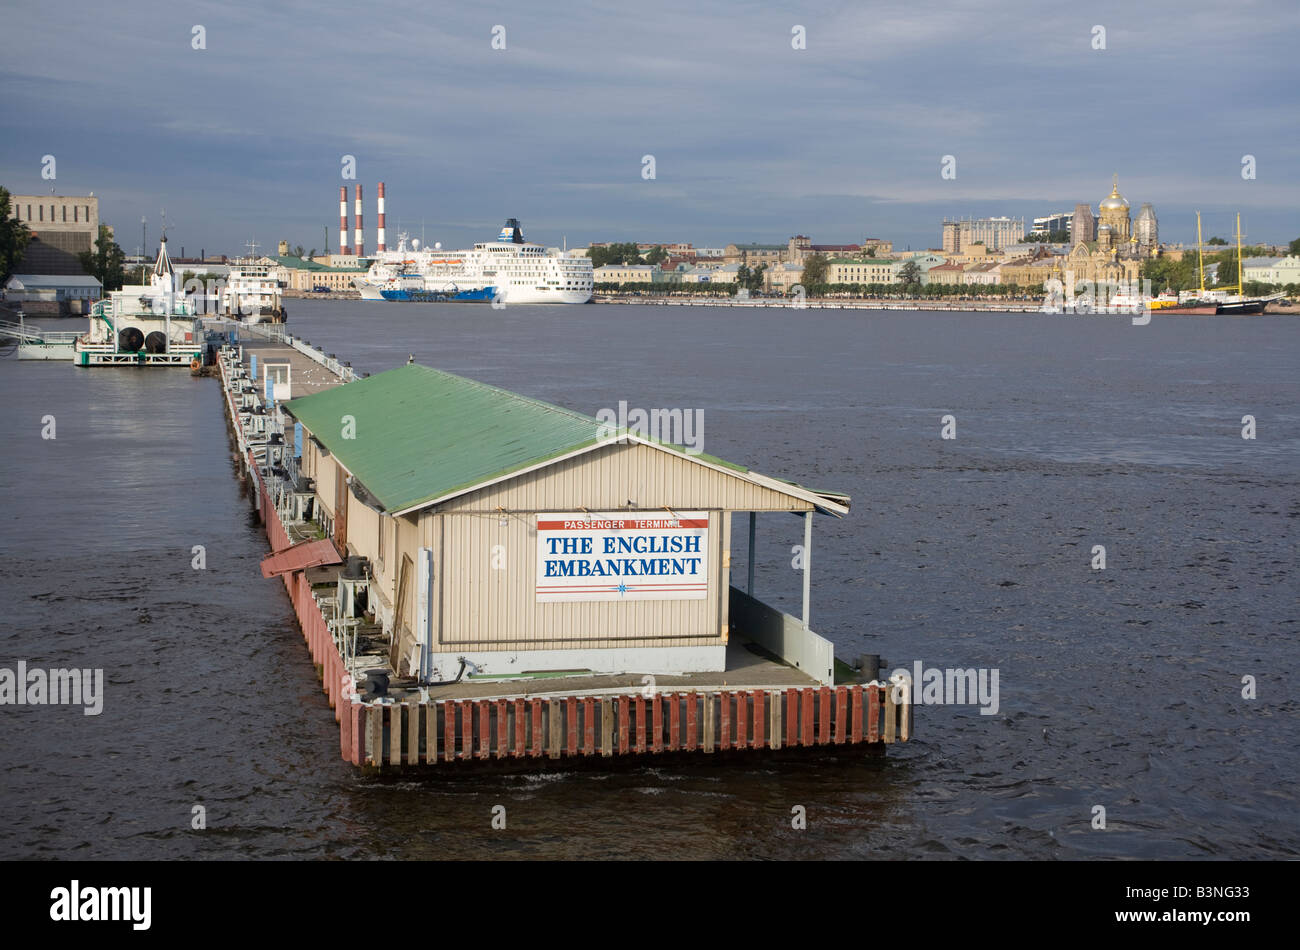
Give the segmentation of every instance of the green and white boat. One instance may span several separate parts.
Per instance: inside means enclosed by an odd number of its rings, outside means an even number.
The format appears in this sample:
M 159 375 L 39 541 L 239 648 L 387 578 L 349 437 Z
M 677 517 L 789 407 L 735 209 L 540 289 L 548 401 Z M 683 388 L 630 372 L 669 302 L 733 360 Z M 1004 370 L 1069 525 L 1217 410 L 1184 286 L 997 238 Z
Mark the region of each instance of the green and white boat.
M 166 238 L 162 237 L 159 252 L 148 285 L 126 285 L 92 306 L 89 331 L 78 338 L 73 345 L 75 364 L 81 366 L 141 365 L 198 367 L 203 361 L 203 339 L 198 321 L 200 300 L 184 293 L 167 253 Z

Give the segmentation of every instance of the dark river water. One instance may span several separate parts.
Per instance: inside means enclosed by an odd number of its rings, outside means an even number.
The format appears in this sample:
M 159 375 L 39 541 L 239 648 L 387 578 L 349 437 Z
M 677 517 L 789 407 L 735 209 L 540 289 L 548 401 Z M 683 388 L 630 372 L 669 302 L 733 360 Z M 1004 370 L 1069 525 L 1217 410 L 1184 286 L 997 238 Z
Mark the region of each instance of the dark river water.
M 280 583 L 259 577 L 267 543 L 234 479 L 217 382 L 180 371 L 96 370 L 0 359 L 0 472 L 8 501 L 0 515 L 0 666 L 104 668 L 107 685 L 102 716 L 65 706 L 1 706 L 0 857 L 669 858 L 1300 858 L 1297 528 L 1300 524 L 1300 321 L 1290 317 L 1158 318 L 1141 328 L 1120 317 L 595 306 L 557 308 L 290 301 L 290 329 L 370 372 L 417 360 L 589 413 L 619 405 L 703 409 L 705 451 L 853 498 L 848 517 L 816 519 L 811 622 L 845 658 L 879 652 L 890 665 L 997 669 L 1001 704 L 993 716 L 972 705 L 917 708 L 913 741 L 886 754 L 625 762 L 612 770 L 488 775 L 451 767 L 415 779 L 367 778 L 338 758 L 338 736 Z M 760 517 L 757 595 L 796 614 L 801 580 L 790 559 L 803 530 L 795 517 Z M 738 530 L 733 576 L 744 577 L 744 544 Z M 956 439 L 940 439 L 941 416 L 955 416 Z M 790 828 L 795 805 L 807 809 L 807 830 Z M 191 830 L 193 806 L 206 808 L 206 830 Z M 507 807 L 507 829 L 491 829 L 496 804 Z M 1245 414 L 1256 418 L 1257 439 L 1240 437 Z M 205 546 L 206 570 L 192 569 L 193 546 Z M 1091 569 L 1096 544 L 1106 547 L 1106 570 Z M 56 439 L 42 439 L 43 417 L 55 416 Z M 1105 807 L 1106 829 L 1092 828 L 1095 806 Z M 1243 698 L 1243 677 L 1254 677 L 1256 698 Z

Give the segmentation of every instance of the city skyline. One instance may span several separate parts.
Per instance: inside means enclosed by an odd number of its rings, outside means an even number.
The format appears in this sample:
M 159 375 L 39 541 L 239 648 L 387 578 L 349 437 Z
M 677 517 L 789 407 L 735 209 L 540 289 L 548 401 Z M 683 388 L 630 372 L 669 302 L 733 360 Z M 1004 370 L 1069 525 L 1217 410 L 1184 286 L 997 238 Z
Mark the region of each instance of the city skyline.
M 368 241 L 374 246 L 374 183 L 387 182 L 389 244 L 401 229 L 453 247 L 491 238 L 507 216 L 521 218 L 527 238 L 548 244 L 653 238 L 715 247 L 739 240 L 782 242 L 799 232 L 829 243 L 885 237 L 901 248 L 937 247 L 944 217 L 1036 217 L 1103 199 L 1115 174 L 1133 207 L 1153 203 L 1165 242 L 1194 241 L 1196 209 L 1203 213 L 1206 235 L 1227 235 L 1240 209 L 1248 242 L 1286 243 L 1300 233 L 1300 146 L 1286 134 L 1292 115 L 1284 96 L 1300 73 L 1290 52 L 1300 11 L 1281 3 L 1258 3 L 1230 17 L 1221 8 L 1157 2 L 1136 11 L 1116 2 L 1037 13 L 1029 23 L 1011 3 L 951 10 L 929 4 L 858 10 L 817 3 L 793 10 L 773 4 L 713 11 L 668 4 L 651 16 L 592 3 L 563 14 L 515 3 L 440 10 L 398 3 L 360 30 L 352 7 L 331 5 L 272 10 L 246 4 L 186 8 L 140 3 L 128 17 L 85 2 L 50 8 L 28 2 L 6 13 L 14 39 L 3 74 L 8 103 L 0 120 L 0 183 L 16 194 L 96 194 L 125 251 L 135 250 L 142 215 L 155 245 L 161 207 L 176 246 L 237 254 L 254 237 L 265 249 L 282 240 L 323 251 L 325 227 L 337 251 L 337 187 L 365 186 Z M 45 51 L 55 37 L 69 49 L 111 49 L 111 70 L 100 57 L 49 57 Z M 356 180 L 339 176 L 345 155 L 356 156 Z M 47 154 L 58 162 L 54 181 L 40 177 Z M 956 178 L 941 178 L 944 156 L 952 156 Z M 1256 178 L 1242 178 L 1244 156 L 1253 156 Z M 654 180 L 642 178 L 645 155 L 654 156 Z M 205 49 L 192 48 L 200 25 Z M 492 48 L 497 25 L 505 49 Z

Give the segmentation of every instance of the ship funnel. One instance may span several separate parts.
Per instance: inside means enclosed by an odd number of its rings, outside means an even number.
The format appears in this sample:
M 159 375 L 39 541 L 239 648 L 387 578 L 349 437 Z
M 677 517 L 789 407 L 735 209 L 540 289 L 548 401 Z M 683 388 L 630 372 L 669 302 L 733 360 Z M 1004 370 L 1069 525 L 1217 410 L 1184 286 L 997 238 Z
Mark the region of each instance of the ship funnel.
M 503 227 L 499 236 L 499 240 L 519 244 L 524 243 L 521 226 L 517 218 L 509 218 Z

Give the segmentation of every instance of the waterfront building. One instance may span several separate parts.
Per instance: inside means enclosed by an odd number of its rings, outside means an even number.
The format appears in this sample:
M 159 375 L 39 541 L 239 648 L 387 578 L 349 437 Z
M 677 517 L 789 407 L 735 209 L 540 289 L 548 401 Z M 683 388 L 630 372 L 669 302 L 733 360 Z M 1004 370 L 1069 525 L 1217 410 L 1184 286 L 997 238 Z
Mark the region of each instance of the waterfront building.
M 1069 233 L 1072 227 L 1073 215 L 1065 212 L 1055 212 L 1046 216 L 1034 218 L 1030 234 L 1036 236 L 1045 237 L 1051 234 L 1060 232 Z
M 741 264 L 737 263 L 730 263 L 711 268 L 709 275 L 709 282 L 714 283 L 736 283 L 738 279 L 738 274 Z
M 1125 257 L 1101 247 L 1099 241 L 1097 247 L 1091 247 L 1083 243 L 1076 244 L 1068 254 L 1062 256 L 1052 255 L 1026 261 L 1006 262 L 1001 269 L 1003 282 L 1036 289 L 1048 280 L 1056 279 L 1067 285 L 1081 281 L 1110 282 L 1138 280 L 1140 273 L 1140 261 L 1131 256 Z
M 1072 243 L 1087 243 L 1097 240 L 1097 222 L 1091 210 L 1091 206 L 1085 203 L 1080 203 L 1075 206 L 1071 221 L 1070 234 Z
M 978 242 L 992 249 L 999 249 L 1024 239 L 1026 232 L 1023 218 L 1004 217 L 946 219 L 943 223 L 941 244 L 943 252 L 954 253 Z
M 898 273 L 903 266 L 908 263 L 915 263 L 920 268 L 922 284 L 928 283 L 928 271 L 936 266 L 946 264 L 947 260 L 942 254 L 929 250 L 920 252 L 912 252 L 909 256 L 895 259 L 892 263 L 891 267 L 896 282 L 898 282 Z
M 926 273 L 925 285 L 933 286 L 958 286 L 964 283 L 965 264 L 957 263 L 946 263 L 932 266 Z
M 1038 258 L 1025 258 L 1004 262 L 1001 266 L 1001 283 L 1005 285 L 1015 285 L 1035 292 L 1040 291 L 1045 282 L 1054 279 L 1061 279 L 1062 275 L 1059 256 L 1049 255 Z
M 1002 261 L 1036 257 L 1043 253 L 1065 254 L 1072 245 L 1069 241 L 1061 243 L 1027 242 L 1014 244 L 1000 250 L 999 254 Z
M 893 253 L 893 242 L 888 240 L 873 238 L 865 238 L 862 243 L 861 248 L 864 256 L 880 258 L 885 258 L 890 257 Z
M 958 222 L 945 220 L 942 225 L 941 236 L 941 248 L 945 254 L 956 254 L 961 250 L 960 229 Z
M 87 196 L 11 195 L 9 217 L 22 222 L 47 245 L 74 254 L 94 250 L 97 246 L 99 221 L 99 199 L 92 194 Z
M 787 245 L 786 261 L 802 265 L 808 256 L 815 254 L 820 254 L 827 257 L 858 257 L 862 251 L 862 246 L 853 244 L 812 244 L 810 238 L 804 235 L 797 235 L 790 238 Z
M 1293 285 L 1300 285 L 1300 256 L 1284 256 L 1268 258 L 1245 258 L 1242 263 L 1243 282 L 1255 281 L 1282 286 Z
M 691 264 L 678 268 L 681 284 L 706 284 L 715 282 L 720 265 L 711 265 Z
M 1001 263 L 993 261 L 970 264 L 965 269 L 962 280 L 963 284 L 975 286 L 992 286 L 1001 283 Z
M 971 264 L 984 262 L 999 256 L 999 252 L 994 251 L 983 244 L 974 244 L 964 248 L 958 253 L 947 255 L 948 262 L 959 262 L 965 264 Z
M 760 264 L 772 265 L 784 261 L 789 253 L 789 245 L 781 244 L 734 244 L 728 244 L 724 251 L 724 261 L 728 264 L 744 264 L 752 268 Z
M 764 273 L 765 289 L 773 292 L 788 293 L 796 285 L 801 285 L 803 270 L 802 263 L 782 262 L 766 269 Z
M 897 262 L 891 259 L 857 258 L 839 258 L 828 261 L 827 270 L 827 284 L 897 284 L 896 267 Z
M 283 403 L 283 411 L 302 425 L 300 474 L 310 481 L 317 521 L 340 555 L 363 560 L 353 576 L 365 578 L 368 605 L 381 625 L 393 674 L 445 685 L 463 677 L 579 670 L 602 675 L 648 670 L 670 675 L 727 671 L 732 634 L 773 630 L 808 658 L 802 672 L 827 685 L 834 682 L 832 645 L 809 628 L 807 573 L 802 620 L 764 604 L 731 586 L 733 517 L 749 512 L 751 540 L 756 512 L 793 513 L 804 517 L 804 544 L 810 551 L 813 514 L 844 515 L 850 509 L 847 495 L 808 489 L 698 452 L 690 435 L 676 445 L 617 420 L 612 423 L 414 363 L 396 369 Z M 340 430 L 344 415 L 356 426 Z
M 354 279 L 366 275 L 366 269 L 359 267 L 334 267 L 321 264 L 314 260 L 284 256 L 264 259 L 266 276 L 288 289 L 298 292 L 309 292 L 323 287 L 333 292 L 347 291 L 355 289 Z
M 86 313 L 89 302 L 101 299 L 103 287 L 99 280 L 92 276 L 82 275 L 44 275 L 16 273 L 10 276 L 3 289 L 5 302 L 29 304 L 37 302 L 47 302 L 62 306 L 52 308 L 52 313 Z
M 657 265 L 625 264 L 609 264 L 593 269 L 593 283 L 641 283 L 650 284 L 659 282 L 662 278 L 662 269 Z

